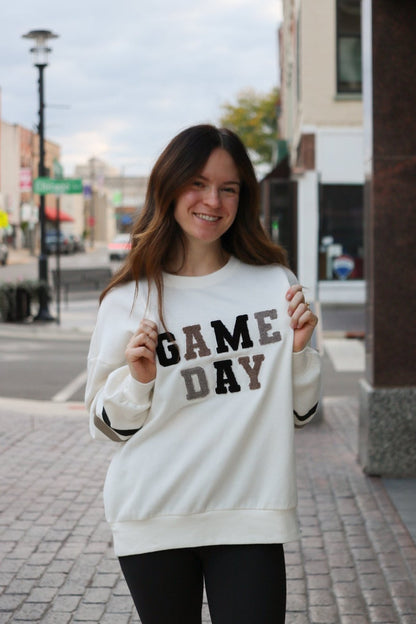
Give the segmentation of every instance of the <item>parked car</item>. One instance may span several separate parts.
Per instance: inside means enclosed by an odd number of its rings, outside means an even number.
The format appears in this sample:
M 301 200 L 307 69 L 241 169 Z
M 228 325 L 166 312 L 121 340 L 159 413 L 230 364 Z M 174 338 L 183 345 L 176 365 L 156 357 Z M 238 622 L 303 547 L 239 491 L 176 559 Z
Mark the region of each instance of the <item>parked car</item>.
M 57 241 L 58 243 L 57 233 L 54 231 L 46 232 L 45 237 L 46 250 L 47 254 L 55 254 L 57 251 Z M 73 252 L 74 248 L 70 236 L 60 231 L 60 236 L 59 240 L 60 244 L 60 254 L 69 254 Z
M 85 252 L 85 242 L 83 238 L 77 234 L 69 234 L 69 237 L 72 243 L 74 253 L 75 252 Z
M 0 264 L 4 266 L 5 265 L 7 264 L 8 258 L 8 247 L 6 243 L 2 242 L 0 242 Z
M 126 233 L 121 233 L 116 236 L 112 242 L 108 244 L 108 251 L 110 260 L 123 260 L 128 254 L 131 248 L 130 234 Z

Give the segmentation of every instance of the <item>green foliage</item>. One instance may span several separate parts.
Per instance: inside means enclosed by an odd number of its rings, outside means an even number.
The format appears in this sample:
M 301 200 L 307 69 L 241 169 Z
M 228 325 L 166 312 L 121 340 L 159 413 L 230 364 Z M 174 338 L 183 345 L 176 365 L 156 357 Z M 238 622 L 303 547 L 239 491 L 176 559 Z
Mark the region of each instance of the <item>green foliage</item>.
M 278 137 L 277 122 L 277 108 L 279 101 L 279 88 L 274 88 L 269 93 L 263 94 L 257 92 L 253 89 L 245 89 L 238 94 L 236 104 L 226 103 L 222 105 L 222 114 L 220 118 L 221 125 L 230 129 L 237 133 L 248 149 L 255 165 L 266 164 L 271 165 Z

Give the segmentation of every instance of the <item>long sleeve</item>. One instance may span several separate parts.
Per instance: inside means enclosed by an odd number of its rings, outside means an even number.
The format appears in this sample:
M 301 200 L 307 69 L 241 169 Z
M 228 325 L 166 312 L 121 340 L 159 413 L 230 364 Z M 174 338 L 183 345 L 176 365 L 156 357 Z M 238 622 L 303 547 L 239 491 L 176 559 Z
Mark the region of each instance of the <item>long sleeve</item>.
M 293 390 L 294 418 L 296 427 L 301 427 L 308 423 L 316 413 L 319 401 L 321 388 L 321 358 L 318 352 L 310 346 L 308 346 L 300 352 L 294 352 L 292 356 Z M 297 278 L 290 269 L 284 268 L 290 286 L 298 283 Z
M 294 417 L 296 427 L 301 427 L 308 423 L 313 417 L 316 412 L 319 403 L 321 383 L 321 358 L 318 351 L 308 346 L 300 352 L 293 353 L 292 357 L 293 375 L 293 395 Z
M 150 409 L 154 382 L 143 384 L 135 380 L 131 375 L 125 360 L 125 347 L 135 329 L 136 323 L 131 312 L 132 296 L 131 289 L 126 286 L 110 292 L 103 301 L 98 313 L 96 326 L 91 341 L 88 359 L 88 372 L 85 397 L 85 401 L 90 417 L 90 431 L 93 438 L 125 441 L 137 432 L 143 425 Z

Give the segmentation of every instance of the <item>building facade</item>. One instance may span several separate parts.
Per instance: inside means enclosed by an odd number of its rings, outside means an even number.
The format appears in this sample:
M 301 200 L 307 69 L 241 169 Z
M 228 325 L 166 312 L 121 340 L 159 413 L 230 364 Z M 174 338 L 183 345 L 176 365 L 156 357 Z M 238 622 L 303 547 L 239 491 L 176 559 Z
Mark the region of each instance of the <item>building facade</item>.
M 71 194 L 59 196 L 47 195 L 45 199 L 45 215 L 48 229 L 56 228 L 57 207 L 59 202 L 61 220 L 60 225 L 62 231 L 87 238 L 92 247 L 96 241 L 106 243 L 112 240 L 117 233 L 129 231 L 134 220 L 144 205 L 148 179 L 144 176 L 130 176 L 93 156 L 84 164 L 76 167 L 74 177 L 83 179 L 83 194 Z M 39 196 L 33 193 L 33 180 L 38 177 L 39 161 L 39 134 L 17 124 L 11 124 L 1 119 L 0 113 L 0 240 L 5 240 L 15 248 L 28 247 L 34 254 L 39 248 Z M 45 138 L 45 153 L 44 158 L 45 176 L 51 178 L 64 176 L 63 170 L 60 164 L 61 148 L 57 143 Z M 1 90 L 0 92 L 0 112 L 1 110 Z
M 330 303 L 347 302 L 356 303 L 365 301 L 363 217 L 364 155 L 361 63 L 361 0 L 283 0 L 283 22 L 279 31 L 279 50 L 281 81 L 281 98 L 279 122 L 280 136 L 286 140 L 289 172 L 285 185 L 279 175 L 279 167 L 270 182 L 275 191 L 269 197 L 271 202 L 283 204 L 282 194 L 286 194 L 286 203 L 289 207 L 291 226 L 294 230 L 294 266 L 301 282 L 309 287 L 320 301 Z
M 365 237 L 366 259 L 366 357 L 365 376 L 360 383 L 359 458 L 362 466 L 368 474 L 393 477 L 416 477 L 416 455 L 415 451 L 416 429 L 416 325 L 413 321 L 416 314 L 416 298 L 413 293 L 416 280 L 416 127 L 414 121 L 414 113 L 416 106 L 416 87 L 413 56 L 415 46 L 414 27 L 416 20 L 416 5 L 414 0 L 362 0 L 363 22 L 363 51 L 365 154 Z M 403 297 L 404 305 L 396 305 Z
M 144 204 L 146 194 L 148 178 L 144 176 L 129 176 L 95 157 L 91 157 L 86 164 L 78 165 L 75 170 L 75 176 L 83 179 L 84 193 L 84 231 L 92 244 L 96 241 L 105 242 L 111 241 L 117 233 L 129 232 L 133 222 L 142 209 Z
M 33 251 L 37 245 L 38 231 L 38 215 L 39 197 L 33 193 L 32 186 L 33 180 L 38 177 L 39 157 L 39 136 L 34 132 L 17 124 L 11 124 L 1 119 L 0 146 L 0 210 L 7 212 L 8 222 L 7 232 L 1 234 L 7 241 L 17 248 L 24 246 L 30 247 Z M 45 166 L 47 176 L 53 177 L 53 163 L 60 160 L 60 146 L 55 142 L 45 139 Z M 46 213 L 52 215 L 56 213 L 57 198 L 49 194 L 46 198 Z
M 20 161 L 20 154 L 19 141 L 20 135 L 18 126 L 1 121 L 0 144 L 0 209 L 7 213 L 8 217 L 8 222 L 11 227 L 18 225 L 20 221 L 20 188 L 19 183 Z

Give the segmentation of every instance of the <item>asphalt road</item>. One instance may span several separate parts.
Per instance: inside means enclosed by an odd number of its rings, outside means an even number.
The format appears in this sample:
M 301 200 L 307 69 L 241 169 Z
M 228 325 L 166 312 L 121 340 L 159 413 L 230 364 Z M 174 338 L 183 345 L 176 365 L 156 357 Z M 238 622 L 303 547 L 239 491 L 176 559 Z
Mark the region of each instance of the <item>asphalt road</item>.
M 40 400 L 75 401 L 83 401 L 85 384 L 85 373 L 88 348 L 88 339 L 73 339 L 69 340 L 25 338 L 2 336 L 0 342 L 0 365 L 1 369 L 0 384 L 0 393 L 2 397 Z
M 0 338 L 0 396 L 15 398 L 61 401 L 83 401 L 85 386 L 86 358 L 89 344 L 88 335 L 71 337 L 37 337 L 35 333 L 25 332 L 26 337 L 12 336 L 3 333 Z M 324 308 L 321 312 L 321 331 L 323 343 L 323 396 L 358 396 L 359 379 L 364 376 L 363 365 L 364 349 L 362 340 L 338 340 L 330 335 L 341 330 L 359 333 L 363 328 L 363 308 L 345 307 Z M 106 248 L 100 247 L 87 253 L 62 257 L 61 262 L 62 266 L 78 267 L 109 266 Z M 37 258 L 28 258 L 25 263 L 9 265 L 0 269 L 0 280 L 9 280 L 33 278 L 37 276 Z M 74 309 L 79 301 L 97 296 L 97 293 L 75 293 L 70 295 L 69 310 Z M 54 257 L 49 258 L 49 269 L 54 268 L 56 261 Z M 55 312 L 52 303 L 51 312 Z
M 2 397 L 42 400 L 69 401 L 84 401 L 86 361 L 89 343 L 87 338 L 60 339 L 56 338 L 48 339 L 44 337 L 36 339 L 10 337 L 2 335 L 0 341 L 0 393 Z M 323 396 L 357 396 L 359 380 L 364 374 L 360 371 L 337 371 L 329 354 L 326 350 L 323 356 Z
M 61 336 L 55 335 L 49 338 L 44 335 L 38 336 L 36 332 L 30 332 L 28 327 L 23 332 L 13 331 L 9 336 L 5 330 L 0 334 L 0 396 L 10 398 L 64 401 L 84 401 L 86 361 L 89 344 L 88 335 Z M 0 268 L 0 281 L 12 281 L 30 279 L 36 279 L 38 274 L 38 262 L 36 257 L 25 256 L 13 258 L 13 253 L 9 264 Z M 111 266 L 114 270 L 118 264 L 109 262 L 106 247 L 98 245 L 93 251 L 60 257 L 61 267 L 76 268 L 84 268 L 102 266 Z M 69 304 L 70 312 L 80 300 L 97 298 L 98 293 L 71 293 Z M 49 271 L 56 268 L 56 256 L 49 256 L 48 261 Z M 56 316 L 56 301 L 50 304 L 51 315 Z M 3 323 L 3 329 L 7 330 L 11 324 Z M 31 313 L 37 313 L 35 304 Z M 19 329 L 16 324 L 13 329 Z

